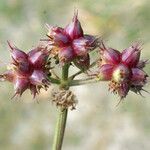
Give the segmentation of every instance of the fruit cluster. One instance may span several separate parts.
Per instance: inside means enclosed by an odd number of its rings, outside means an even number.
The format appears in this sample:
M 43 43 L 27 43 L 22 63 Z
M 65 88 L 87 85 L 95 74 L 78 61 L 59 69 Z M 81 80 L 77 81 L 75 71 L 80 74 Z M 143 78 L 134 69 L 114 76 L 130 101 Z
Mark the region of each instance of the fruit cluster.
M 9 66 L 7 71 L 1 75 L 1 79 L 6 80 L 13 83 L 15 91 L 15 95 L 21 95 L 26 89 L 30 89 L 34 97 L 39 93 L 41 88 L 47 89 L 50 83 L 54 83 L 49 79 L 49 75 L 50 77 L 52 67 L 50 66 L 51 62 L 51 59 L 55 59 L 59 63 L 59 67 L 62 67 L 66 64 L 71 64 L 79 69 L 83 72 L 88 71 L 90 67 L 90 52 L 96 49 L 100 52 L 98 53 L 99 61 L 98 66 L 97 77 L 101 80 L 110 81 L 109 88 L 113 93 L 117 93 L 121 98 L 125 98 L 130 89 L 136 93 L 140 93 L 147 81 L 148 76 L 143 70 L 145 66 L 147 61 L 140 60 L 141 49 L 141 45 L 138 43 L 133 44 L 128 48 L 122 51 L 122 53 L 112 48 L 106 47 L 102 41 L 98 38 L 96 36 L 84 34 L 83 30 L 80 23 L 78 19 L 78 14 L 76 11 L 72 20 L 70 24 L 63 28 L 55 26 L 56 27 L 51 27 L 47 25 L 48 30 L 47 37 L 49 38 L 41 40 L 44 43 L 46 43 L 45 46 L 38 46 L 26 53 L 14 46 L 8 42 L 11 52 L 10 50 L 12 60 Z

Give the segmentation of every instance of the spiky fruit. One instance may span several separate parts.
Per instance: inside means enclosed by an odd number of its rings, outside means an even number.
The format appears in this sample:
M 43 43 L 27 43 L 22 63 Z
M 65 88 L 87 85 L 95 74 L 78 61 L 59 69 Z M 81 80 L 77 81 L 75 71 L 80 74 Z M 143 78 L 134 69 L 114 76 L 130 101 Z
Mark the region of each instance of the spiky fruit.
M 142 69 L 145 67 L 146 61 L 140 61 L 140 58 L 141 48 L 139 45 L 139 43 L 135 43 L 135 44 L 126 49 L 121 53 L 118 51 L 111 48 L 106 48 L 106 47 L 103 43 L 101 48 L 100 46 L 101 60 L 100 67 L 98 75 L 100 79 L 105 80 L 110 80 L 109 86 L 109 90 L 110 90 L 114 93 L 119 95 L 122 98 L 126 97 L 130 89 L 136 93 L 140 93 L 142 89 L 143 91 L 143 87 L 147 82 L 147 78 L 148 76 Z
M 52 46 L 51 55 L 52 53 L 55 58 L 57 57 L 58 58 L 60 63 L 62 64 L 67 63 L 72 61 L 75 62 L 79 62 L 79 57 L 80 59 L 80 60 L 85 59 L 89 52 L 97 47 L 98 43 L 97 38 L 91 35 L 84 35 L 83 29 L 82 29 L 80 21 L 78 19 L 78 12 L 75 12 L 72 20 L 65 28 L 57 27 L 49 27 L 49 25 L 47 25 L 48 27 L 48 32 L 47 36 L 49 37 L 49 45 L 51 45 Z M 82 68 L 82 66 L 79 66 L 79 65 L 83 63 L 78 63 L 78 64 L 79 68 Z
M 28 53 L 26 53 L 13 46 L 8 42 L 9 46 L 11 49 L 11 53 L 12 61 L 9 66 L 12 66 L 7 68 L 10 69 L 0 76 L 5 80 L 10 82 L 14 84 L 15 95 L 13 96 L 19 95 L 21 96 L 24 91 L 28 89 L 30 89 L 34 97 L 38 94 L 39 90 L 43 87 L 47 87 L 49 84 L 48 80 L 47 79 L 47 73 L 48 71 L 46 67 L 48 55 L 49 55 L 47 50 L 40 47 L 39 46 L 35 48 Z

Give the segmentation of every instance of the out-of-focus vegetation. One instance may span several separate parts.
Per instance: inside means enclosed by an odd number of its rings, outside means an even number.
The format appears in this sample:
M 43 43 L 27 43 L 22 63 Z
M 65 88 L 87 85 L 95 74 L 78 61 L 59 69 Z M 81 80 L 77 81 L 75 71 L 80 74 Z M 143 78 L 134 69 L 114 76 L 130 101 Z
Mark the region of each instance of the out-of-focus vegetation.
M 1 72 L 5 69 L 5 65 L 10 61 L 8 47 L 5 41 L 9 40 L 15 43 L 20 48 L 26 51 L 36 44 L 39 40 L 45 36 L 46 30 L 44 27 L 45 23 L 64 26 L 71 20 L 73 14 L 74 8 L 78 8 L 79 12 L 79 17 L 86 33 L 89 33 L 102 36 L 108 45 L 121 50 L 129 46 L 134 41 L 140 40 L 144 42 L 142 53 L 142 57 L 146 59 L 150 58 L 150 6 L 148 0 L 84 0 L 80 1 L 58 0 L 35 0 L 0 0 L 0 60 Z M 150 106 L 149 95 L 143 92 L 144 98 L 131 92 L 129 94 L 122 104 L 117 107 L 115 107 L 119 99 L 118 97 L 111 94 L 108 91 L 107 83 L 99 83 L 95 84 L 78 87 L 72 89 L 77 95 L 79 102 L 76 110 L 69 113 L 67 128 L 64 143 L 64 150 L 150 150 L 150 116 Z M 54 128 L 56 120 L 56 110 L 55 106 L 51 104 L 50 97 L 50 89 L 47 93 L 43 91 L 34 101 L 27 91 L 21 98 L 10 99 L 13 94 L 13 89 L 11 84 L 7 83 L 1 83 L 0 88 L 0 150 L 14 150 L 18 149 L 25 150 L 46 150 L 50 149 L 54 132 Z M 146 71 L 150 73 L 150 66 L 147 65 Z M 146 90 L 150 91 L 150 86 L 147 84 Z M 35 101 L 38 100 L 39 104 Z

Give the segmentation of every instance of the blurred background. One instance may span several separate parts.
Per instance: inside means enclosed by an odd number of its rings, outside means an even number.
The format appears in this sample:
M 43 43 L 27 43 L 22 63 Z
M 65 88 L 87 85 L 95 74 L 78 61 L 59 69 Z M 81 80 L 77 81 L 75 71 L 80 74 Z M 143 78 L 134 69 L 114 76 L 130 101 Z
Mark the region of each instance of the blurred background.
M 112 47 L 121 50 L 127 47 L 133 42 L 139 40 L 144 43 L 142 53 L 142 57 L 146 59 L 150 59 L 150 5 L 149 0 L 83 0 L 74 1 L 66 0 L 35 0 L 0 0 L 0 72 L 5 71 L 5 65 L 9 62 L 10 58 L 8 48 L 6 41 L 10 40 L 21 49 L 27 51 L 39 41 L 39 39 L 44 38 L 47 31 L 45 28 L 45 23 L 56 25 L 64 26 L 70 22 L 74 12 L 74 8 L 79 9 L 79 18 L 84 29 L 85 33 L 93 34 L 102 36 L 107 44 Z M 119 98 L 108 92 L 107 82 L 94 84 L 71 88 L 77 96 L 79 102 L 77 106 L 76 110 L 69 112 L 65 138 L 63 148 L 63 150 L 150 150 L 150 107 L 149 94 L 143 92 L 144 98 L 131 92 L 130 92 L 125 100 L 117 107 L 115 107 L 118 102 Z M 48 92 L 41 91 L 43 92 L 34 101 L 28 90 L 22 97 L 11 100 L 13 93 L 13 88 L 11 84 L 1 82 L 0 87 L 0 150 L 14 150 L 18 149 L 25 150 L 50 150 L 54 133 L 54 129 L 56 121 L 56 106 L 51 104 L 50 95 L 51 87 Z M 146 70 L 150 75 L 150 66 L 147 64 Z M 150 85 L 146 85 L 145 89 L 150 91 Z

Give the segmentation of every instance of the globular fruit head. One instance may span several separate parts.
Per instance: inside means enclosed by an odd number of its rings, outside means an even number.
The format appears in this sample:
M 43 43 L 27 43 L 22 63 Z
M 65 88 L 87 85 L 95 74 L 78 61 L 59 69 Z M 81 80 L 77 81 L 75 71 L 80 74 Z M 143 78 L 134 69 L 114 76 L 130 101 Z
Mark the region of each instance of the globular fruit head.
M 140 60 L 140 58 L 141 48 L 139 43 L 135 43 L 135 44 L 126 49 L 121 53 L 118 51 L 111 48 L 107 48 L 102 42 L 102 46 L 100 47 L 101 59 L 100 67 L 99 71 L 98 76 L 101 80 L 110 80 L 109 87 L 110 91 L 114 92 L 113 93 L 117 94 L 122 98 L 126 97 L 130 89 L 136 93 L 140 93 L 141 90 L 143 90 L 143 86 L 147 83 L 147 78 L 148 76 L 143 70 L 147 62 L 147 61 Z
M 39 46 L 32 50 L 28 53 L 27 54 L 8 43 L 11 49 L 11 53 L 12 61 L 9 66 L 7 71 L 4 74 L 0 75 L 0 78 L 7 81 L 11 82 L 14 86 L 15 94 L 14 96 L 19 95 L 21 96 L 24 91 L 28 89 L 30 89 L 34 97 L 39 93 L 39 91 L 42 87 L 47 88 L 49 84 L 47 77 L 47 73 L 49 72 L 49 68 L 46 67 L 49 53 L 48 53 L 47 49 L 40 47 Z
M 48 25 L 47 24 L 48 31 L 47 35 L 49 38 L 50 39 L 46 40 L 51 47 L 51 48 L 50 52 L 53 57 L 54 58 L 59 60 L 59 63 L 63 64 L 76 60 L 82 60 L 82 58 L 85 59 L 85 58 L 89 53 L 91 51 L 98 47 L 98 43 L 99 43 L 97 38 L 91 35 L 84 35 L 84 33 L 79 20 L 78 19 L 78 13 L 79 12 L 75 11 L 74 16 L 71 22 L 67 26 L 63 28 L 59 27 L 51 27 Z

